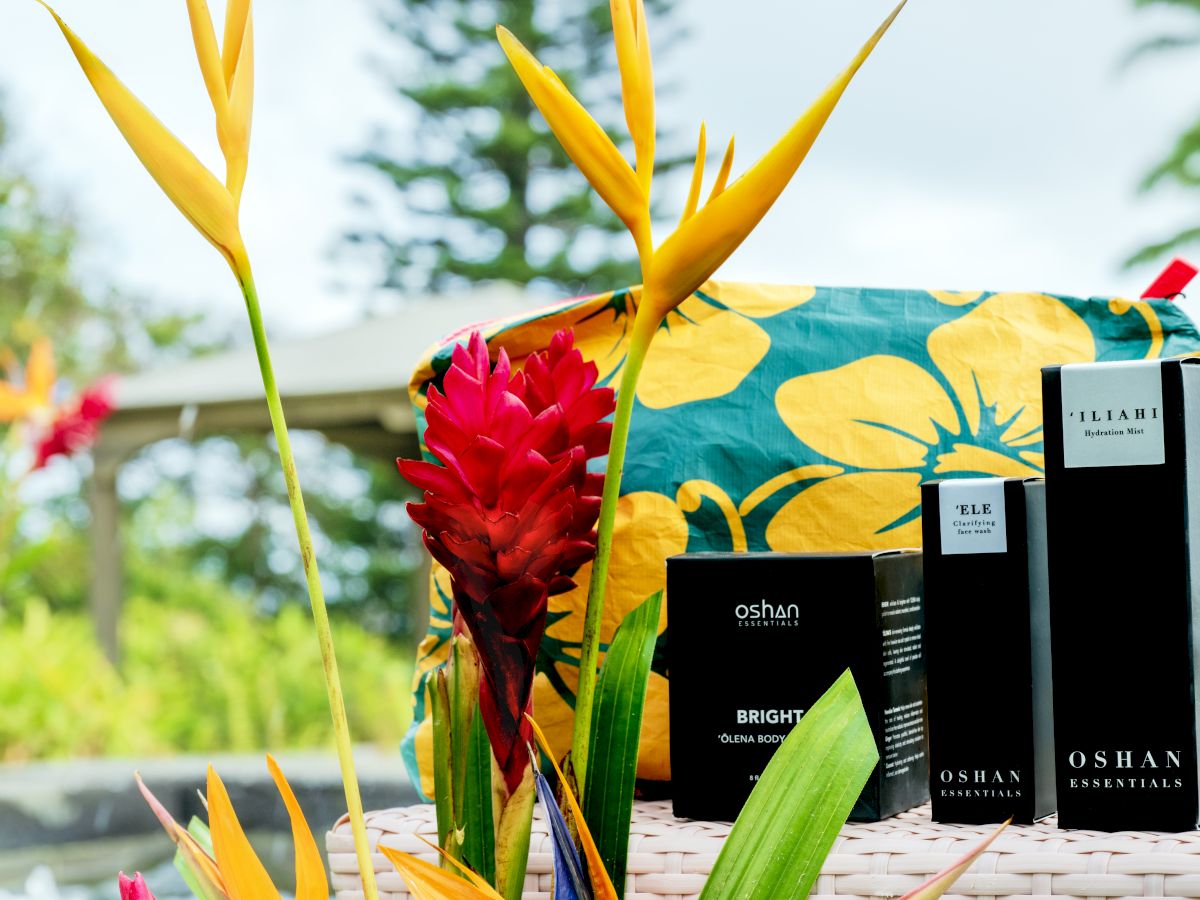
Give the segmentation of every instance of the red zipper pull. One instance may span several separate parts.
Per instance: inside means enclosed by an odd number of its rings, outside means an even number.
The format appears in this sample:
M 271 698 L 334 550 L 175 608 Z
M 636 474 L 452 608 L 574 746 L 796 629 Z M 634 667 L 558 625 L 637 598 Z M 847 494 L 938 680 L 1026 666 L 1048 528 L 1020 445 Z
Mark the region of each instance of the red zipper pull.
M 1141 299 L 1165 299 L 1172 300 L 1181 295 L 1198 271 L 1196 267 L 1181 258 L 1175 258 L 1146 290 L 1141 296 Z

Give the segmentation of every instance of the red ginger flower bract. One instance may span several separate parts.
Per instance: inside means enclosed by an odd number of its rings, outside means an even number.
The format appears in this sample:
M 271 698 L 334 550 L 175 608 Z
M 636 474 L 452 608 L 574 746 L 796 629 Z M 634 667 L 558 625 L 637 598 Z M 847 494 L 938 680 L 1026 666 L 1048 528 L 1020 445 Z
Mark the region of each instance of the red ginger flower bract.
M 503 348 L 493 369 L 483 335 L 473 332 L 467 346 L 456 346 L 441 389 L 430 388 L 426 416 L 425 446 L 443 464 L 399 460 L 401 474 L 424 493 L 424 503 L 408 505 L 411 517 L 424 531 L 427 548 L 452 576 L 456 609 L 455 627 L 468 629 L 482 661 L 480 707 L 494 753 L 510 790 L 515 790 L 527 766 L 530 731 L 524 715 L 530 708 L 536 656 L 545 628 L 548 596 L 573 588 L 572 573 L 594 556 L 603 475 L 587 472 L 587 460 L 607 454 L 615 401 L 612 389 L 596 387 L 597 369 L 573 345 L 573 332 L 564 329 L 555 335 L 548 350 L 528 357 L 523 371 L 515 373 Z
M 114 408 L 111 380 L 105 379 L 89 387 L 73 402 L 56 410 L 53 418 L 35 445 L 36 456 L 33 466 L 35 470 L 43 468 L 55 456 L 69 456 L 86 449 L 95 443 L 101 423 L 110 415 Z

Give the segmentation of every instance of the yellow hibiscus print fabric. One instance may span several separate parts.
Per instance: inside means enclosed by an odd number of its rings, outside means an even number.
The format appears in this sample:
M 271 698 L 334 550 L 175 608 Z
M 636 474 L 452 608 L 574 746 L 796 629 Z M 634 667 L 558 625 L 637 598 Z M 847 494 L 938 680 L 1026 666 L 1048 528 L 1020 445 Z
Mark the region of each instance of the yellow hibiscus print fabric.
M 920 545 L 919 483 L 930 478 L 1036 475 L 1043 469 L 1040 369 L 1047 364 L 1178 355 L 1200 351 L 1200 333 L 1174 304 L 1040 294 L 825 288 L 709 282 L 668 317 L 651 348 L 639 383 L 609 578 L 602 642 L 607 642 L 626 613 L 665 583 L 665 557 L 692 550 L 848 551 Z M 639 293 L 634 289 L 579 299 L 481 326 L 495 353 L 503 346 L 516 361 L 546 346 L 557 329 L 572 326 L 583 355 L 595 361 L 605 382 L 617 385 Z M 553 599 L 535 687 L 535 711 L 557 751 L 569 746 L 586 587 Z M 445 660 L 450 627 L 449 588 L 444 572 L 434 570 L 430 630 L 418 653 L 413 728 L 403 746 L 411 774 L 427 796 L 432 792 L 431 729 L 424 686 L 430 672 Z M 638 777 L 669 781 L 667 676 L 662 650 L 668 626 L 664 607 L 643 729 Z M 409 391 L 422 424 L 426 393 L 448 368 L 453 344 L 466 338 L 466 329 L 433 346 L 414 375 Z M 582 570 L 575 580 L 586 586 L 589 572 Z

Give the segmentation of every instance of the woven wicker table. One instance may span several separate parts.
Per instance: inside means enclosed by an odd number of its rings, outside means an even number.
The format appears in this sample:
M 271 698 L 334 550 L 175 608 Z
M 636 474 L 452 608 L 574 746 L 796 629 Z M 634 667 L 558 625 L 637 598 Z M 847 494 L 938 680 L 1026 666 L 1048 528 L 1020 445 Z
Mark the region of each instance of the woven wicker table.
M 1149 896 L 1200 897 L 1200 833 L 1166 834 L 1137 832 L 1109 833 L 1058 830 L 1053 817 L 1040 825 L 1010 827 L 958 882 L 951 897 L 1112 897 Z M 940 825 L 930 821 L 928 807 L 921 807 L 879 824 L 848 824 L 841 832 L 818 878 L 812 897 L 893 897 L 903 893 L 952 862 L 991 830 L 985 827 Z M 639 802 L 635 810 L 630 841 L 627 900 L 680 900 L 697 896 L 731 826 L 674 819 L 668 802 Z M 368 813 L 367 824 L 372 845 L 381 843 L 433 860 L 434 853 L 416 835 L 437 839 L 433 806 L 418 806 Z M 337 900 L 361 899 L 350 828 L 343 818 L 326 837 L 328 854 Z M 551 900 L 552 855 L 545 823 L 539 810 L 533 828 L 525 897 Z M 379 853 L 373 857 L 383 900 L 406 900 L 409 896 L 400 877 Z

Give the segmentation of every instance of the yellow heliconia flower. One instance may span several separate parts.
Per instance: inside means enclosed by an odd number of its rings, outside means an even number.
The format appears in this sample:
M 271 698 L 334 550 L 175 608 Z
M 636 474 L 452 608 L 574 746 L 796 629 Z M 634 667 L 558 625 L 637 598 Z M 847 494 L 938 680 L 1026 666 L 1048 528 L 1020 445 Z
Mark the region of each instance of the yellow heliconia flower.
M 102 104 L 144 167 L 193 226 L 223 254 L 237 273 L 246 271 L 246 254 L 238 223 L 238 211 L 247 168 L 253 97 L 253 43 L 250 0 L 232 0 L 227 6 L 223 52 L 218 51 L 212 20 L 205 0 L 187 0 L 193 37 L 203 76 L 215 113 L 218 139 L 226 164 L 225 185 L 138 100 L 44 0 L 37 0 L 54 18 Z
M 700 287 L 749 235 L 780 195 L 800 166 L 850 82 L 904 6 L 902 2 L 875 33 L 845 70 L 838 76 L 770 151 L 728 189 L 716 190 L 708 202 L 666 239 L 656 251 L 645 282 L 643 301 L 651 313 L 661 317 Z M 732 145 L 721 170 L 732 163 Z M 697 158 L 697 169 L 701 168 L 703 159 Z
M 378 898 L 353 756 L 353 751 L 324 594 L 282 404 L 271 360 L 257 289 L 239 225 L 239 208 L 247 171 L 253 107 L 254 71 L 252 0 L 228 0 L 220 50 L 207 0 L 186 0 L 193 41 L 205 85 L 214 113 L 217 139 L 225 161 L 224 184 L 137 99 L 67 25 L 44 0 L 37 0 L 55 19 L 102 104 L 148 172 L 182 213 L 227 259 L 243 295 L 301 555 L 320 648 L 339 761 L 366 900 Z
M 730 187 L 726 185 L 732 163 L 732 141 L 707 204 L 697 210 L 706 148 L 703 126 L 689 198 L 680 226 L 655 250 L 648 246 L 650 188 L 654 149 L 654 108 L 652 68 L 642 0 L 610 0 L 624 107 L 637 158 L 636 174 L 611 140 L 551 70 L 541 65 L 505 28 L 498 28 L 499 39 L 513 66 L 554 133 L 592 185 L 631 230 L 641 257 L 644 285 L 642 304 L 656 323 L 703 284 L 753 230 L 795 174 L 852 79 L 906 3 L 901 2 L 850 63 L 770 151 Z M 635 194 L 630 185 L 635 180 L 642 190 Z
M 623 465 L 638 378 L 650 347 L 667 315 L 697 291 L 755 228 L 797 171 L 855 74 L 906 4 L 902 0 L 851 62 L 768 153 L 731 186 L 728 182 L 735 148 L 732 139 L 706 204 L 699 206 L 708 140 L 703 125 L 689 193 L 679 226 L 656 249 L 651 234 L 650 204 L 655 144 L 654 80 L 643 0 L 610 0 L 616 55 L 621 78 L 623 107 L 635 150 L 636 171 L 595 120 L 550 69 L 546 68 L 505 28 L 497 26 L 498 39 L 523 84 L 560 143 L 598 193 L 628 227 L 637 247 L 643 282 L 620 383 L 598 525 L 597 553 L 592 569 L 581 649 L 572 756 L 580 792 L 584 793 L 604 596 Z

